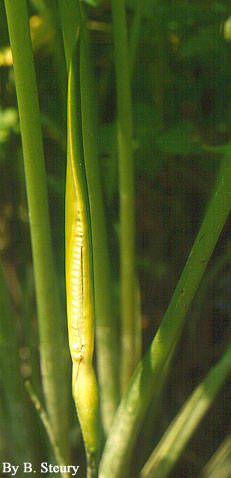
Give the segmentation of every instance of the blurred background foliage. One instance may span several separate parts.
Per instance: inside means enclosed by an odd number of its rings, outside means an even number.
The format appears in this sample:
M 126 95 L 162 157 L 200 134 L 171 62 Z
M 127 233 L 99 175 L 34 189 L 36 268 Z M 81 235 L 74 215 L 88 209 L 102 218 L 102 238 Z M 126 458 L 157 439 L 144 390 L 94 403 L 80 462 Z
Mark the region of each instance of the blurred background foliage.
M 134 107 L 134 143 L 136 170 L 137 268 L 141 287 L 143 344 L 145 350 L 161 320 L 193 242 L 194 237 L 203 216 L 216 176 L 224 144 L 229 144 L 231 136 L 231 10 L 229 1 L 143 0 L 141 24 L 132 75 Z M 3 2 L 0 2 L 0 250 L 2 266 L 0 299 L 1 315 L 0 338 L 0 455 L 4 459 L 44 461 L 49 455 L 45 433 L 24 391 L 23 380 L 30 378 L 40 396 L 38 340 L 30 240 L 19 125 L 11 57 Z M 230 336 L 231 307 L 229 294 L 231 283 L 230 222 L 224 230 L 191 309 L 167 388 L 164 393 L 153 437 L 154 423 L 149 419 L 139 436 L 134 475 L 148 456 L 169 422 L 194 387 L 220 355 Z M 60 290 L 65 310 L 64 271 L 64 199 L 65 177 L 65 105 L 66 83 L 62 44 L 59 31 L 58 19 L 51 15 L 49 8 L 55 1 L 32 0 L 30 4 L 30 24 L 36 63 L 44 138 L 53 239 Z M 89 20 L 98 96 L 100 161 L 103 183 L 113 271 L 114 313 L 118 316 L 118 205 L 117 154 L 115 146 L 115 86 L 110 3 L 103 0 L 97 10 L 88 5 Z M 231 387 L 227 384 L 194 437 L 172 477 L 198 477 L 200 470 L 230 430 Z M 81 455 L 76 450 L 81 436 L 73 415 L 70 437 L 74 457 Z M 127 0 L 129 25 L 132 29 L 135 0 Z

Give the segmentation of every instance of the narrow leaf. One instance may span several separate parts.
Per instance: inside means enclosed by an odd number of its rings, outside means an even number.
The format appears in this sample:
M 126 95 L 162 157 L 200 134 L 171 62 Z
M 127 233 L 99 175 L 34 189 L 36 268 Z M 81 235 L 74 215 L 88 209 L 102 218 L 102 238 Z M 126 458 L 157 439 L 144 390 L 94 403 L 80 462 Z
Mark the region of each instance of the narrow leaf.
M 205 379 L 196 389 L 191 396 L 186 402 L 177 416 L 170 425 L 159 443 L 145 465 L 141 473 L 141 478 L 166 478 L 172 470 L 194 432 L 205 414 L 208 410 L 231 370 L 231 345 L 224 354 L 220 361 L 212 368 Z

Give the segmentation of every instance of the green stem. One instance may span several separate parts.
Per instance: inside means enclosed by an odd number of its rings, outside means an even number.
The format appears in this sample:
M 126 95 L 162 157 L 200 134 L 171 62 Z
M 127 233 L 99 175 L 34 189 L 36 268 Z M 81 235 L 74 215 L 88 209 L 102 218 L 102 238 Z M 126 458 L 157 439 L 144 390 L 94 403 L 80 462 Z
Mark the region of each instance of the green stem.
M 57 441 L 67 460 L 69 455 L 67 435 L 68 429 L 68 400 L 67 391 L 69 387 L 65 384 L 68 376 L 66 351 L 63 345 L 63 334 L 62 317 L 59 301 L 52 249 L 49 219 L 45 169 L 38 97 L 35 72 L 29 28 L 26 0 L 5 0 L 10 39 L 13 56 L 15 80 L 18 103 L 23 149 L 31 234 L 34 267 L 40 341 L 41 367 L 46 404 L 49 416 Z
M 129 39 L 129 54 L 130 74 L 132 79 L 133 77 L 135 66 L 137 51 L 139 43 L 140 33 L 142 18 L 142 12 L 143 4 L 142 0 L 137 0 L 132 24 Z
M 231 258 L 231 240 L 226 245 L 220 256 L 219 255 L 213 263 L 212 267 L 206 274 L 198 291 L 197 296 L 193 310 L 189 326 L 189 333 L 192 340 L 196 340 L 196 335 L 198 331 L 198 323 L 205 313 L 206 306 L 209 304 L 206 301 L 206 297 L 208 297 L 211 292 L 211 288 L 217 277 L 224 269 L 227 264 L 230 264 Z
M 127 392 L 123 399 L 116 415 L 112 429 L 106 444 L 100 467 L 100 478 L 110 477 L 115 478 L 121 476 L 128 455 L 134 443 L 145 413 L 151 400 L 159 391 L 159 385 L 162 371 L 174 350 L 180 338 L 186 316 L 207 265 L 231 208 L 230 188 L 231 184 L 231 165 L 230 158 L 228 157 L 223 160 L 218 182 L 210 202 L 208 209 L 185 266 L 168 308 L 150 347 L 144 358 L 136 369 Z
M 59 8 L 60 20 L 63 36 L 65 57 L 66 59 L 67 71 L 69 71 L 70 61 L 71 63 L 73 50 L 76 42 L 77 27 L 78 28 L 80 21 L 80 11 L 79 6 L 77 0 L 59 0 L 58 5 L 59 3 Z
M 166 478 L 172 470 L 203 417 L 207 412 L 231 371 L 231 345 L 224 354 L 220 361 L 211 369 L 203 382 L 199 385 L 186 402 L 176 417 L 170 425 L 159 443 L 151 455 L 141 472 L 141 478 Z
M 129 47 L 129 52 L 128 59 L 129 57 L 130 78 L 132 83 L 134 75 L 137 52 L 139 44 L 141 27 L 142 19 L 142 10 L 143 4 L 142 0 L 137 0 L 136 6 L 134 10 L 133 18 L 129 34 L 129 42 L 128 49 Z M 102 106 L 101 109 L 103 109 L 108 95 L 112 90 L 113 62 L 111 56 L 111 48 L 110 44 L 107 48 L 105 55 L 105 61 L 104 70 L 101 74 L 99 81 L 98 93 L 101 100 L 100 102 Z
M 56 460 L 59 465 L 63 465 L 65 462 L 64 458 L 61 453 L 54 434 L 49 418 L 40 401 L 38 397 L 35 393 L 33 388 L 30 382 L 26 380 L 25 385 L 25 387 L 30 398 L 43 424 L 50 442 L 52 449 L 53 452 Z M 69 474 L 65 472 L 60 472 L 62 477 L 64 478 L 68 478 Z
M 87 478 L 97 478 L 98 476 L 98 458 L 94 455 L 87 453 Z
M 121 370 L 121 381 L 122 389 L 125 390 L 132 373 L 136 364 L 135 337 L 135 332 L 137 328 L 135 325 L 135 312 L 134 308 L 135 286 L 135 225 L 134 202 L 134 167 L 132 137 L 133 132 L 132 117 L 132 98 L 130 80 L 128 43 L 125 6 L 124 0 L 111 0 L 113 23 L 115 66 L 116 72 L 117 106 L 118 151 L 119 161 L 119 181 L 120 203 L 120 254 L 121 276 L 121 314 L 122 324 L 121 329 L 122 333 Z
M 201 478 L 229 478 L 231 474 L 231 435 L 228 435 L 222 443 L 209 460 L 209 461 L 203 469 L 202 471 Z
M 82 116 L 83 143 L 91 213 L 94 266 L 95 302 L 96 312 L 96 337 L 98 370 L 100 385 L 100 392 L 102 415 L 105 432 L 109 431 L 119 401 L 118 350 L 117 324 L 113 317 L 110 269 L 110 263 L 107 239 L 107 235 L 103 202 L 102 189 L 98 158 L 97 124 L 96 109 L 96 101 L 93 80 L 93 75 L 88 33 L 84 19 L 82 15 L 80 38 L 80 77 Z

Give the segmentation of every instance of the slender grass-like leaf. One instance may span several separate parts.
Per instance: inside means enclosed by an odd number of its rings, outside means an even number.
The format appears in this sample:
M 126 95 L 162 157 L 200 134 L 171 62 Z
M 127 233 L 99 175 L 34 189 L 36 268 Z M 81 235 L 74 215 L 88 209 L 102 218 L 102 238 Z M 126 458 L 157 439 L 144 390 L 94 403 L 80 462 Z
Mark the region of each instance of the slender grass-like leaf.
M 118 159 L 119 157 L 119 184 L 120 206 L 120 264 L 121 272 L 120 274 L 121 282 L 121 384 L 123 392 L 126 388 L 129 380 L 136 364 L 135 360 L 136 356 L 134 352 L 136 344 L 136 332 L 138 329 L 135 324 L 135 310 L 134 306 L 135 296 L 135 221 L 134 198 L 134 164 L 132 138 L 133 134 L 132 100 L 129 65 L 128 35 L 127 31 L 125 5 L 124 0 L 111 0 L 113 25 L 115 67 L 116 73 L 117 111 Z
M 55 458 L 57 462 L 60 466 L 64 465 L 65 461 L 63 456 L 62 455 L 53 432 L 52 427 L 50 423 L 49 418 L 38 397 L 35 393 L 33 388 L 30 382 L 26 380 L 25 385 L 25 387 L 32 402 L 42 422 L 48 436 Z M 60 473 L 62 477 L 63 478 L 68 478 L 69 474 L 61 471 Z
M 75 46 L 76 40 L 76 33 L 79 26 L 80 20 L 80 10 L 79 5 L 77 0 L 60 0 L 58 1 L 60 20 L 63 37 L 67 72 L 69 71 L 70 63 L 72 59 L 73 50 Z
M 212 456 L 209 461 L 204 468 L 201 475 L 201 478 L 230 478 L 231 474 L 231 435 L 228 435 L 216 451 Z
M 13 55 L 14 71 L 19 112 L 23 149 L 26 183 L 30 220 L 30 226 L 34 267 L 40 342 L 41 367 L 44 393 L 49 417 L 58 443 L 67 461 L 69 461 L 68 428 L 68 371 L 67 358 L 65 350 L 62 321 L 52 250 L 48 208 L 46 180 L 38 98 L 34 65 L 29 29 L 27 5 L 25 0 L 6 0 L 5 2 L 11 47 Z
M 231 263 L 231 241 L 228 241 L 222 252 L 215 260 L 212 267 L 206 274 L 204 278 L 197 294 L 197 297 L 195 305 L 193 309 L 192 318 L 190 322 L 189 328 L 191 339 L 196 332 L 200 318 L 204 312 L 204 306 L 206 302 L 205 301 L 207 294 L 211 293 L 211 288 L 217 277 L 224 271 L 226 266 Z
M 142 18 L 143 0 L 137 0 L 136 3 L 136 7 L 135 7 L 133 20 L 130 31 L 129 40 L 129 50 L 130 72 L 131 78 L 133 77 L 137 52 L 138 47 L 140 38 L 140 32 L 141 28 Z
M 173 353 L 181 334 L 186 316 L 207 265 L 230 211 L 231 205 L 231 197 L 230 193 L 231 183 L 231 162 L 229 157 L 225 157 L 222 164 L 217 184 L 204 219 L 196 238 L 193 246 L 170 303 L 159 328 L 147 353 L 136 369 L 127 392 L 122 400 L 121 404 L 115 418 L 114 423 L 106 444 L 100 467 L 100 478 L 106 478 L 109 473 L 111 478 L 119 478 L 123 472 L 127 457 L 133 445 L 149 403 L 158 393 L 163 369 Z
M 212 368 L 203 382 L 199 385 L 186 402 L 175 419 L 170 425 L 157 446 L 151 455 L 141 472 L 141 478 L 166 478 L 174 467 L 191 437 L 205 414 L 208 410 L 231 371 L 231 345 L 224 354 L 220 361 Z
M 88 32 L 84 15 L 82 15 L 81 25 L 80 66 L 80 82 L 82 113 L 83 144 L 89 195 L 91 214 L 94 265 L 96 320 L 96 334 L 97 358 L 99 381 L 100 385 L 102 414 L 105 432 L 109 431 L 119 400 L 119 366 L 118 327 L 112 312 L 112 300 L 110 266 L 110 260 L 108 250 L 107 234 L 103 201 L 102 188 L 99 166 L 98 162 L 99 158 L 98 143 L 97 110 L 95 94 L 93 73 Z

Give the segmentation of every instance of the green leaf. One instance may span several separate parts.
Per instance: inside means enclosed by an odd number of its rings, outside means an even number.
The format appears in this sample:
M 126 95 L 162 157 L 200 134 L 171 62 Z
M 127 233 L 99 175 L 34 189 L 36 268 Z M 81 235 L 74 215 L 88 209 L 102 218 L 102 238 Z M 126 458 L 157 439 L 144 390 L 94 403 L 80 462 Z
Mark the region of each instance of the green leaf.
M 231 164 L 226 158 L 222 164 L 215 189 L 208 206 L 206 214 L 198 233 L 169 305 L 162 320 L 159 328 L 148 351 L 134 373 L 127 392 L 124 396 L 119 407 L 104 449 L 100 467 L 100 477 L 105 478 L 109 476 L 113 478 L 120 477 L 127 457 L 130 453 L 148 406 L 157 396 L 167 377 L 167 371 L 178 341 L 179 341 L 186 317 L 198 287 L 230 211 L 230 202 Z M 222 377 L 225 370 L 230 371 L 230 359 L 231 349 L 218 366 L 215 373 L 217 385 Z M 214 374 L 212 379 L 209 384 L 213 383 Z M 164 371 L 164 380 L 162 379 Z
M 231 435 L 228 435 L 210 459 L 204 468 L 202 474 L 202 478 L 229 478 L 231 475 Z
M 166 478 L 176 463 L 200 422 L 208 410 L 231 371 L 231 347 L 230 345 L 220 360 L 209 372 L 205 379 L 195 390 L 185 403 L 176 417 L 170 425 L 144 467 L 141 473 L 141 478 Z

